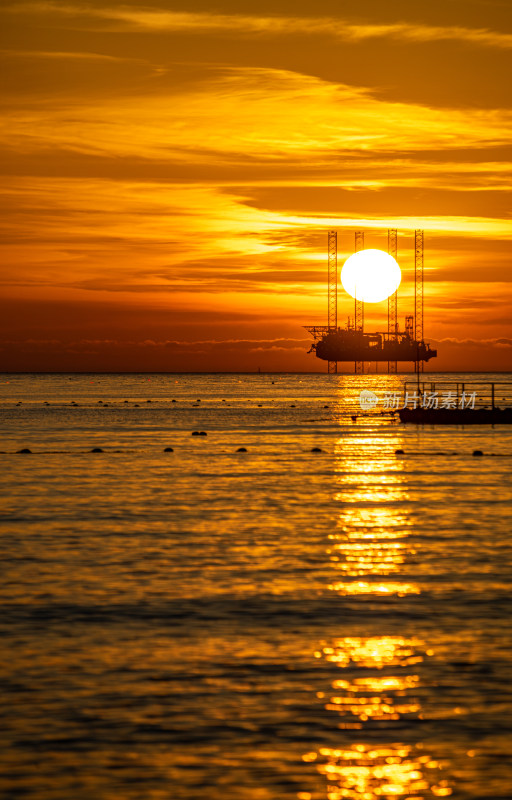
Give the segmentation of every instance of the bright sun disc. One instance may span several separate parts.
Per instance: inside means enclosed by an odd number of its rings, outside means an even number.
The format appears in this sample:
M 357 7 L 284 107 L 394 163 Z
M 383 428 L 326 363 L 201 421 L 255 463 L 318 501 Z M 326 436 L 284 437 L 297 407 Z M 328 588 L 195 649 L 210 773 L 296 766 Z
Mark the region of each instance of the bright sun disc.
M 381 250 L 367 249 L 356 252 L 347 259 L 341 271 L 341 281 L 346 292 L 357 300 L 372 303 L 379 302 L 387 298 L 395 292 L 401 282 L 401 270 L 395 258 Z

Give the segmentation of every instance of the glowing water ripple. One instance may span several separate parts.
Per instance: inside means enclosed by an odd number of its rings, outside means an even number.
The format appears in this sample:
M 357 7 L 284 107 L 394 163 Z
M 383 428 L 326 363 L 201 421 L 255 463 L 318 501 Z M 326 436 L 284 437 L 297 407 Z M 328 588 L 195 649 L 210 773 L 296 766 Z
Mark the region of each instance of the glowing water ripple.
M 449 796 L 453 791 L 443 773 L 445 766 L 424 752 L 422 744 L 386 741 L 396 725 L 409 720 L 422 720 L 424 716 L 419 695 L 421 679 L 416 669 L 435 654 L 420 639 L 395 635 L 368 635 L 364 636 L 343 636 L 317 650 L 314 656 L 342 669 L 343 676 L 331 682 L 331 693 L 316 692 L 328 713 L 337 715 L 336 726 L 342 737 L 339 746 L 326 747 L 304 754 L 304 762 L 316 764 L 318 772 L 327 780 L 326 800 L 391 800 L 398 797 L 410 800 Z M 342 438 L 337 445 L 337 500 L 341 505 L 338 523 L 339 532 L 330 535 L 327 555 L 334 573 L 344 579 L 330 582 L 327 588 L 341 596 L 402 597 L 421 594 L 420 585 L 401 578 L 417 555 L 417 549 L 407 541 L 412 531 L 412 522 L 403 510 L 407 505 L 408 495 L 403 476 L 403 464 L 397 458 L 390 469 L 389 439 L 371 432 L 348 445 Z M 374 739 L 375 731 L 382 732 L 382 741 L 350 742 L 349 734 L 364 736 L 365 729 Z M 301 800 L 309 800 L 306 792 L 298 795 Z M 352 456 L 357 446 L 357 460 Z M 396 450 L 400 442 L 397 433 Z

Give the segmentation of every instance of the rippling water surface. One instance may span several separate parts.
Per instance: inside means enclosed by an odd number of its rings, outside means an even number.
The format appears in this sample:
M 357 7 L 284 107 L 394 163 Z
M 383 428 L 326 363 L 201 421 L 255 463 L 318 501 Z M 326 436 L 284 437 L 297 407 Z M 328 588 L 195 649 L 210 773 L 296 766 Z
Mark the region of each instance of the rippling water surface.
M 3 560 L 0 622 L 5 710 L 0 728 L 1 796 L 34 800 L 319 800 L 453 797 L 465 800 L 509 800 L 512 796 L 511 595 L 512 426 L 428 427 L 405 426 L 389 413 L 363 413 L 356 402 L 362 387 L 382 394 L 402 388 L 397 376 L 260 375 L 156 376 L 131 375 L 31 376 L 0 376 L 2 492 L 0 529 Z

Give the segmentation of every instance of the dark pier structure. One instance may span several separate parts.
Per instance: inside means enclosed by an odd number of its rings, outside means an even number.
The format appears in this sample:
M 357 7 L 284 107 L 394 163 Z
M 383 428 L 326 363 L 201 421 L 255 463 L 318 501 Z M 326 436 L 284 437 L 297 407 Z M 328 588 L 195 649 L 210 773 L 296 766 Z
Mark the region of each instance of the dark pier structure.
M 356 374 L 364 374 L 364 362 L 387 362 L 387 372 L 396 374 L 398 362 L 413 362 L 417 373 L 423 372 L 424 363 L 437 356 L 437 351 L 424 341 L 423 330 L 424 300 L 424 279 L 423 262 L 424 240 L 423 230 L 416 230 L 415 235 L 415 272 L 414 313 L 405 317 L 405 330 L 400 332 L 397 313 L 397 291 L 388 298 L 388 318 L 387 331 L 364 332 L 364 302 L 354 300 L 354 317 L 349 319 L 345 328 L 338 327 L 338 300 L 337 231 L 328 231 L 328 324 L 324 326 L 305 326 L 314 339 L 310 352 L 314 352 L 317 357 L 328 362 L 328 373 L 336 373 L 338 362 L 354 362 Z M 388 230 L 388 253 L 397 259 L 397 229 Z M 364 249 L 364 231 L 355 231 L 355 252 Z

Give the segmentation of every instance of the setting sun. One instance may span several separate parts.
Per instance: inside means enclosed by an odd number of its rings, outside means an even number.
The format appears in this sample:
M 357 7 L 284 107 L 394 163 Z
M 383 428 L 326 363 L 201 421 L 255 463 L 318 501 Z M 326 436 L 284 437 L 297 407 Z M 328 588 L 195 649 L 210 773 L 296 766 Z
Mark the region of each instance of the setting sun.
M 357 300 L 372 303 L 376 303 L 386 299 L 395 292 L 401 282 L 401 270 L 396 260 L 390 255 L 381 250 L 373 249 L 366 249 L 355 253 L 348 258 L 341 271 L 341 281 L 346 292 Z

